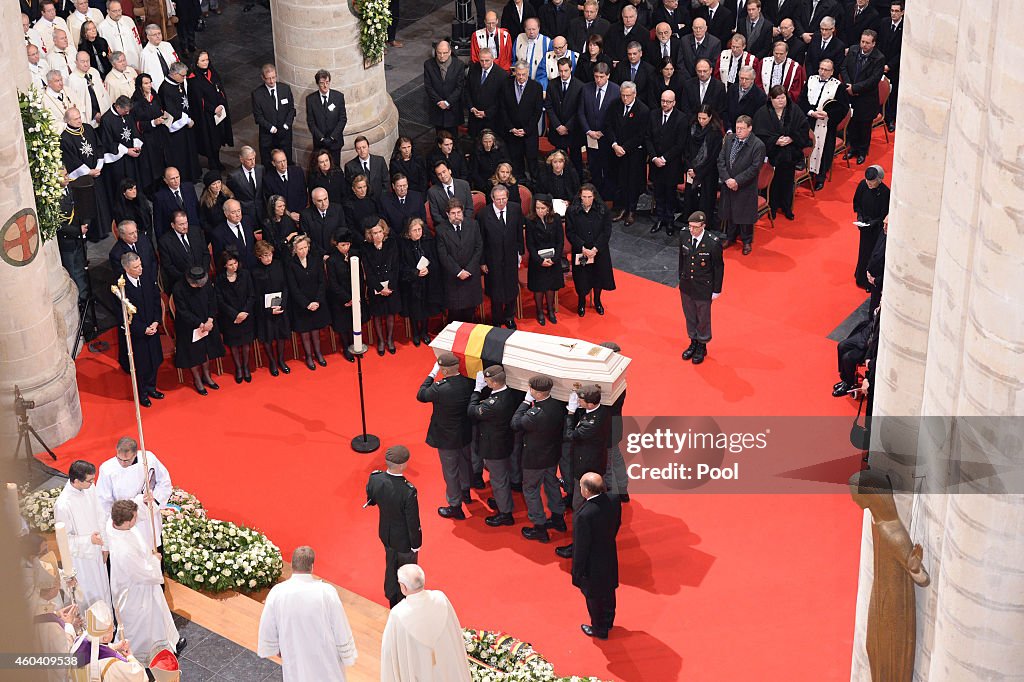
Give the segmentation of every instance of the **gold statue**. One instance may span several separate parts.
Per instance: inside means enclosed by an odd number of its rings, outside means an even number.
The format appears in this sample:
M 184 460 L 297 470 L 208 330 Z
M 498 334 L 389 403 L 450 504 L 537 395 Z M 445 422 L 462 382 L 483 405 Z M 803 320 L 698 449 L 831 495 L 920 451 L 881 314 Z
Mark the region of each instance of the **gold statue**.
M 874 577 L 868 610 L 866 646 L 873 682 L 912 682 L 914 667 L 916 622 L 915 585 L 927 587 L 930 579 L 922 564 L 923 551 L 920 544 L 914 544 L 899 517 L 888 476 L 873 471 L 860 471 L 849 479 L 852 498 L 858 506 L 871 512 L 872 518 L 873 563 Z

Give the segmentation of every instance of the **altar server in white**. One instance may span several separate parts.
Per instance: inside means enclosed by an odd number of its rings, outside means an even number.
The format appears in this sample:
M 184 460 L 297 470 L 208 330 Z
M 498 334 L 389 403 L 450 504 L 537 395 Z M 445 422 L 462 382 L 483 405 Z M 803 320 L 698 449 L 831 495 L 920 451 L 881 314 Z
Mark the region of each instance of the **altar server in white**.
M 257 653 L 264 658 L 280 655 L 282 661 L 284 682 L 346 682 L 345 668 L 355 665 L 357 654 L 354 637 L 336 589 L 332 586 L 313 577 L 312 572 L 315 554 L 310 546 L 300 546 L 292 554 L 292 577 L 272 588 L 268 594 L 260 620 Z
M 104 513 L 94 486 L 96 479 L 96 468 L 92 463 L 77 459 L 69 468 L 69 479 L 54 504 L 54 521 L 65 523 L 75 571 L 79 586 L 85 598 L 85 604 L 91 605 L 100 600 L 112 605 L 110 588 L 106 565 L 107 553 L 106 523 L 107 517 Z
M 453 607 L 443 592 L 436 590 L 425 590 L 425 573 L 419 565 L 409 564 L 398 568 L 398 578 L 401 589 L 406 598 L 391 610 L 382 638 L 381 663 L 381 682 L 404 682 L 410 680 L 421 682 L 471 682 L 461 626 Z
M 123 625 L 126 639 L 130 642 L 133 650 L 146 660 L 156 651 L 157 646 L 176 649 L 179 654 L 185 645 L 185 640 L 179 636 L 161 587 L 164 581 L 160 556 L 146 541 L 137 528 L 138 506 L 130 500 L 118 500 L 113 504 L 107 530 L 110 558 L 111 590 L 115 607 L 115 614 Z
M 143 459 L 139 451 L 137 442 L 132 437 L 122 437 L 118 442 L 115 456 L 100 465 L 96 488 L 104 513 L 109 515 L 113 504 L 117 500 L 134 500 L 139 507 L 139 530 L 149 546 L 153 548 L 153 526 L 155 525 L 157 546 L 161 545 L 162 521 L 159 509 L 165 507 L 172 493 L 172 484 L 168 471 L 152 452 L 147 451 L 147 457 L 150 492 L 155 513 L 155 524 L 151 523 L 147 508 L 148 497 L 143 496 L 144 475 Z

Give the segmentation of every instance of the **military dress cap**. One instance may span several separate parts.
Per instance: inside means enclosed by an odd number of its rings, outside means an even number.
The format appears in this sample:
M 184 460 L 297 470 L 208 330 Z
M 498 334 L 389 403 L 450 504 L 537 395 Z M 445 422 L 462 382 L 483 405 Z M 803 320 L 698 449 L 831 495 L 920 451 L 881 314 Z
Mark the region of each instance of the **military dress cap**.
M 530 378 L 528 382 L 530 388 L 538 391 L 545 392 L 550 391 L 553 387 L 554 382 L 553 382 L 552 378 L 544 375 L 535 375 Z
M 437 358 L 437 362 L 440 367 L 450 367 L 459 365 L 459 360 L 457 356 L 450 352 L 446 351 L 439 354 Z
M 884 169 L 879 165 L 872 165 L 867 168 L 865 172 L 865 179 L 872 181 L 877 180 L 883 180 L 885 176 Z
M 688 222 L 693 223 L 706 223 L 706 216 L 704 212 L 700 211 L 696 211 L 691 213 L 688 219 Z
M 489 378 L 493 377 L 498 374 L 504 374 L 504 370 L 503 366 L 499 365 L 491 365 L 484 370 L 483 375 L 485 378 Z
M 388 448 L 385 453 L 385 460 L 390 463 L 395 464 L 405 464 L 410 458 L 410 453 L 407 447 L 400 445 L 395 445 Z
M 187 277 L 187 281 L 194 283 L 200 283 L 205 281 L 207 277 L 207 273 L 206 270 L 198 266 L 193 266 L 188 270 Z

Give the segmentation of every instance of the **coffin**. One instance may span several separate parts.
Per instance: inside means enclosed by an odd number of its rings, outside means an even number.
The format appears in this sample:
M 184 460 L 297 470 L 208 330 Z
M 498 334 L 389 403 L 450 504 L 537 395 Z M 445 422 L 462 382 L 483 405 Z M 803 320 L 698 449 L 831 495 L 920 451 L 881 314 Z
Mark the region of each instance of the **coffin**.
M 436 356 L 445 351 L 450 351 L 460 359 L 460 374 L 475 379 L 477 372 L 491 365 L 500 364 L 505 368 L 507 385 L 526 392 L 530 376 L 538 374 L 548 375 L 554 382 L 552 396 L 566 402 L 570 393 L 582 384 L 593 383 L 602 387 L 602 404 L 612 405 L 626 389 L 626 369 L 631 361 L 628 357 L 587 341 L 550 335 L 461 322 L 451 322 L 437 335 L 430 345 Z

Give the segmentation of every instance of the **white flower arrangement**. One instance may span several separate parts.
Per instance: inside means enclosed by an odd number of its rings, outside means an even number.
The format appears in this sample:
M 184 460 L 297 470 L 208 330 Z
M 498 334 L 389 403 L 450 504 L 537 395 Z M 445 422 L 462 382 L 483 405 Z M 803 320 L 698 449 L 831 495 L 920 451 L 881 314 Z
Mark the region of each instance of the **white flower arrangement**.
M 201 502 L 195 496 L 180 488 L 174 487 L 171 495 L 165 507 L 161 509 L 161 514 L 165 523 L 186 516 L 206 519 L 207 515 L 206 511 Z
M 361 24 L 360 37 L 360 45 L 364 58 L 364 67 L 369 67 L 383 60 L 388 29 L 392 23 L 389 0 L 360 0 L 353 3 L 356 7 Z
M 491 631 L 463 629 L 464 642 L 470 662 L 470 671 L 473 682 L 602 682 L 598 677 L 560 676 L 555 674 L 552 664 L 535 651 L 531 645 L 506 634 Z
M 61 179 L 62 157 L 60 147 L 60 137 L 53 124 L 50 113 L 43 106 L 41 93 L 35 88 L 31 88 L 26 92 L 19 92 L 19 101 L 30 171 L 35 197 L 40 233 L 43 240 L 53 239 L 63 221 L 60 207 L 63 190 Z
M 41 490 L 31 493 L 21 492 L 19 502 L 20 513 L 30 528 L 39 532 L 50 532 L 54 530 L 54 514 L 53 510 L 55 502 L 63 487 L 56 487 L 51 489 Z

